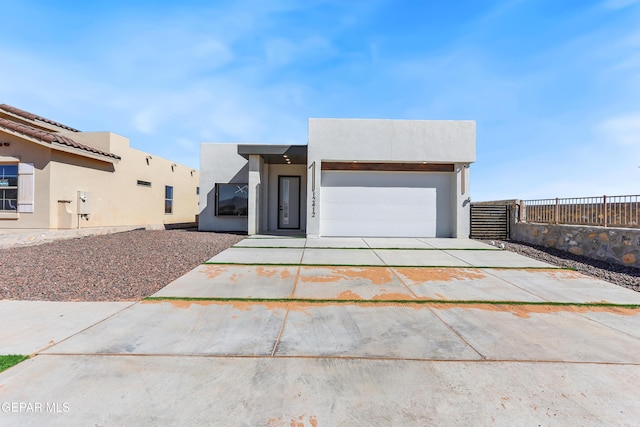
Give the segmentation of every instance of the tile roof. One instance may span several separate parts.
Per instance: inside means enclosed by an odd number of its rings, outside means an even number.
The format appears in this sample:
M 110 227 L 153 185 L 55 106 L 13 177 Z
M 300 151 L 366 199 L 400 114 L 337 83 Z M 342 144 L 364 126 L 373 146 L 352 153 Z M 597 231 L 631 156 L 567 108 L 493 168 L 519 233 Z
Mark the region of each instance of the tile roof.
M 0 118 L 0 129 L 6 129 L 50 144 L 54 142 L 60 144 L 104 156 L 119 160 L 122 158 L 115 154 L 99 150 L 95 148 L 79 143 L 68 137 L 45 131 L 26 125 L 14 122 L 7 119 Z M 4 108 L 4 104 L 0 104 L 0 108 Z
M 0 109 L 5 111 L 27 119 L 35 121 L 39 121 L 67 130 L 75 132 L 81 132 L 78 130 L 73 128 L 54 121 L 34 114 L 28 112 L 6 104 L 0 104 Z

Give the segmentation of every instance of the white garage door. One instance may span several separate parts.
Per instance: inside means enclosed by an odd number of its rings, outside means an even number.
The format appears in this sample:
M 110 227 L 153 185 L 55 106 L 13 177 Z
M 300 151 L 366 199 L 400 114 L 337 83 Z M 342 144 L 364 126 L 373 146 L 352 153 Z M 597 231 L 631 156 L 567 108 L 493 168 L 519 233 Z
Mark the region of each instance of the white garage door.
M 402 172 L 336 171 L 323 171 L 321 179 L 320 212 L 320 235 L 326 236 L 399 237 L 431 237 L 447 235 L 450 231 L 450 197 L 451 175 L 447 173 Z

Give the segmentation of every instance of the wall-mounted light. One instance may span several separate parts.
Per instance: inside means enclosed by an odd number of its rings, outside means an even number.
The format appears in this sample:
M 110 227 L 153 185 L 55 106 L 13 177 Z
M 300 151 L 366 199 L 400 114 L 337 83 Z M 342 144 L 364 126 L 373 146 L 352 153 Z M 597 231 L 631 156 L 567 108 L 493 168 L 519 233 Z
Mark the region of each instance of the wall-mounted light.
M 311 169 L 311 175 L 312 179 L 311 183 L 312 187 L 312 191 L 315 191 L 315 162 L 314 160 L 308 168 L 309 169 Z
M 193 176 L 196 171 L 197 170 L 193 169 L 190 171 L 191 176 Z
M 466 171 L 469 167 L 469 166 L 468 162 L 467 164 L 463 164 L 463 167 L 461 171 L 461 195 L 463 195 L 467 192 L 466 183 L 467 182 Z M 470 204 L 470 198 L 469 200 L 468 204 L 469 202 Z
M 150 163 L 150 161 L 153 157 L 151 155 L 147 155 L 145 159 L 148 166 Z
M 171 163 L 171 169 L 173 173 L 174 170 L 176 166 L 177 168 L 177 164 L 173 163 L 172 165 Z

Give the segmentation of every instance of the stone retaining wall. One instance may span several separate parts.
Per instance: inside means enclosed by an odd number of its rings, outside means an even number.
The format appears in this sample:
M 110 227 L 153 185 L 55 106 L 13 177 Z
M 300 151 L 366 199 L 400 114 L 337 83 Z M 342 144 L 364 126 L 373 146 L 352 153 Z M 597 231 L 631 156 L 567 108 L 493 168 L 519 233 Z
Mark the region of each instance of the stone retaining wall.
M 510 235 L 512 240 L 524 242 L 547 247 L 551 247 L 561 250 L 599 260 L 640 268 L 640 230 L 634 229 L 587 226 L 540 224 L 520 222 L 513 222 L 511 226 Z

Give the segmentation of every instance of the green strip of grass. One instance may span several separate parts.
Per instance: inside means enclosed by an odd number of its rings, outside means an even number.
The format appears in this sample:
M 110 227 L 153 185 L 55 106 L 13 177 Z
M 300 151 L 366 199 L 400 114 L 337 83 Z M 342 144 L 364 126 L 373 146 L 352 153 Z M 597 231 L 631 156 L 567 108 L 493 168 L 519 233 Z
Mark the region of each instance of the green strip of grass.
M 486 266 L 474 266 L 470 265 L 464 266 L 438 265 L 431 266 L 417 265 L 381 265 L 349 264 L 311 264 L 289 263 L 249 263 L 227 262 L 214 262 L 206 261 L 202 265 L 226 265 L 249 266 L 294 267 L 300 266 L 305 267 L 351 267 L 355 268 L 362 267 L 398 268 L 422 268 L 426 269 L 435 268 L 466 269 L 490 269 L 513 270 L 566 270 L 575 271 L 576 269 L 572 267 L 558 267 L 551 265 L 548 267 L 522 267 L 524 266 L 514 267 Z
M 1 372 L 29 358 L 29 356 L 23 355 L 0 355 L 0 372 Z
M 640 308 L 640 304 L 621 304 L 601 302 L 586 303 L 566 302 L 546 302 L 506 301 L 468 300 L 426 300 L 422 299 L 418 300 L 367 300 L 345 299 L 320 299 L 298 298 L 270 298 L 210 297 L 164 297 L 148 297 L 143 300 L 148 301 L 171 301 L 234 302 L 278 303 L 308 303 L 323 304 L 327 303 L 338 304 L 420 304 L 461 305 L 507 305 L 530 306 L 558 306 L 581 307 L 610 307 L 634 309 Z
M 304 247 L 298 246 L 299 247 L 291 246 L 243 246 L 239 246 L 235 245 L 231 247 L 233 248 L 242 249 L 304 249 Z
M 281 240 L 288 239 L 306 239 L 306 235 L 286 235 L 269 237 L 265 237 L 255 236 L 255 235 L 251 237 L 246 237 L 242 240 L 274 240 L 279 239 L 277 240 L 283 239 Z
M 229 265 L 252 266 L 261 266 L 284 267 L 296 267 L 300 266 L 317 267 L 391 267 L 393 266 L 379 265 L 347 265 L 325 264 L 311 264 L 289 263 L 247 263 L 225 262 L 211 262 L 207 261 L 202 264 L 209 265 Z
M 497 249 L 487 248 L 412 248 L 390 247 L 312 247 L 308 246 L 304 247 L 296 246 L 250 246 L 244 245 L 240 246 L 234 245 L 233 248 L 262 249 L 304 249 L 337 250 L 388 250 L 399 251 L 403 250 L 408 251 L 478 251 L 501 251 Z

